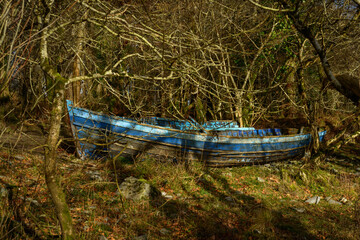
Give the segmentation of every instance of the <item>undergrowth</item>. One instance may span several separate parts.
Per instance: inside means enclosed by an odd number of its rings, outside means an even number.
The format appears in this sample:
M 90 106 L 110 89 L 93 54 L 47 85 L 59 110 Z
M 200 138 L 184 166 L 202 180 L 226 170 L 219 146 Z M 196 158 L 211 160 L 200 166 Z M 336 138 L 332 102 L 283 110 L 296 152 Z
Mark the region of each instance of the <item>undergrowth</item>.
M 329 159 L 319 168 L 313 169 L 302 165 L 301 161 L 295 161 L 265 165 L 228 168 L 207 168 L 199 163 L 173 163 L 161 161 L 154 158 L 144 158 L 140 161 L 130 161 L 119 158 L 115 161 L 83 161 L 60 151 L 59 164 L 59 173 L 63 176 L 62 185 L 66 192 L 74 223 L 80 239 L 97 239 L 101 236 L 111 239 L 133 239 L 139 236 L 144 236 L 148 239 L 359 239 L 360 207 L 358 192 L 360 182 L 354 171 L 358 166 L 353 162 L 351 167 L 342 165 L 335 159 Z M 19 156 L 2 150 L 0 154 L 1 163 L 0 170 L 1 187 L 0 218 L 0 239 L 50 239 L 59 238 L 60 230 L 49 195 L 47 191 L 42 172 L 43 161 L 41 156 L 23 154 Z M 137 202 L 125 199 L 118 193 L 118 185 L 130 175 L 150 184 L 161 193 L 148 200 Z M 309 205 L 304 201 L 313 196 L 321 196 L 321 202 L 316 205 Z M 340 205 L 331 205 L 324 198 L 329 197 L 334 200 L 347 202 Z

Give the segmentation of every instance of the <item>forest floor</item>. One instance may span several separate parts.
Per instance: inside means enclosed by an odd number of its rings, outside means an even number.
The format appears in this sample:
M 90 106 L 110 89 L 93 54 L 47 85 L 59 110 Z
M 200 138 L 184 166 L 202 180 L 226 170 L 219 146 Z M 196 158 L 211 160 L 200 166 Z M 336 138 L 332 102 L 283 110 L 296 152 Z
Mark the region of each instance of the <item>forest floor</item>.
M 360 162 L 344 158 L 327 157 L 319 167 L 315 168 L 304 166 L 302 160 L 296 160 L 269 164 L 229 168 L 205 168 L 200 163 L 183 164 L 165 163 L 153 158 L 144 158 L 140 161 L 128 161 L 121 159 L 114 161 L 99 161 L 81 160 L 60 148 L 58 154 L 58 168 L 76 229 L 80 239 L 257 239 L 360 239 Z M 40 130 L 14 129 L 1 128 L 0 137 L 0 239 L 55 239 L 60 237 L 60 229 L 44 179 L 42 147 L 44 140 Z M 128 176 L 133 176 L 150 184 L 162 194 L 148 200 L 134 201 L 124 199 L 118 192 L 118 186 Z M 314 196 L 322 198 L 318 204 L 310 204 L 305 201 Z

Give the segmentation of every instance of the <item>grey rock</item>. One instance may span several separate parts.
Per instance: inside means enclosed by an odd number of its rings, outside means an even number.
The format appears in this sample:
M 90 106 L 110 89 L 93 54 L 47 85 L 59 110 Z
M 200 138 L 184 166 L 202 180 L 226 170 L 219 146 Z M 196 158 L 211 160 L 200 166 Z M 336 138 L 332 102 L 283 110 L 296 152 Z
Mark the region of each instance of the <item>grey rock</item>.
M 166 192 L 162 191 L 161 194 L 164 198 L 171 199 L 174 197 L 172 196 L 167 194 Z
M 334 205 L 342 205 L 342 203 L 334 200 L 333 199 L 329 199 L 328 202 L 329 204 Z
M 226 199 L 225 200 L 229 201 L 230 202 L 234 201 L 232 197 L 228 196 L 224 198 Z
M 260 182 L 265 182 L 265 179 L 264 179 L 260 177 L 259 177 L 256 179 Z
M 302 213 L 306 211 L 305 208 L 293 208 L 294 210 L 300 213 Z
M 28 201 L 37 206 L 41 206 L 40 205 L 38 201 L 33 199 L 29 197 L 25 199 L 27 200 L 25 201 Z
M 99 175 L 90 175 L 90 179 L 93 180 L 99 181 L 103 181 L 103 178 Z
M 104 179 L 101 177 L 101 173 L 98 171 L 88 171 L 88 173 L 91 179 L 94 180 L 102 181 Z
M 8 190 L 6 188 L 2 187 L 1 186 L 0 193 L 0 197 L 6 198 L 4 197 L 8 196 Z
M 325 197 L 325 200 L 328 201 L 332 199 L 332 197 L 330 195 L 329 197 Z
M 90 227 L 87 225 L 86 224 L 83 228 L 84 231 L 88 231 Z
M 230 172 L 226 172 L 222 174 L 225 176 L 232 177 L 232 173 Z
M 318 196 L 313 196 L 315 197 L 309 198 L 308 200 L 304 201 L 309 204 L 318 204 L 319 203 L 321 198 Z
M 123 196 L 127 199 L 135 200 L 135 201 L 143 199 L 149 199 L 152 193 L 152 189 L 150 185 L 150 184 L 143 182 L 136 178 L 131 176 L 131 177 L 126 178 L 124 182 L 120 185 L 119 189 L 122 195 Z
M 90 170 L 89 173 L 93 175 L 97 175 L 100 176 L 101 175 L 100 171 L 95 170 L 93 171 Z
M 94 210 L 98 207 L 94 205 L 90 206 L 89 207 L 90 210 Z
M 160 231 L 161 234 L 166 235 L 170 233 L 171 231 L 165 228 L 162 228 Z
M 340 202 L 344 204 L 345 204 L 349 201 L 344 197 L 340 199 Z
M 13 157 L 17 160 L 23 160 L 26 158 L 24 156 L 20 155 L 16 155 Z

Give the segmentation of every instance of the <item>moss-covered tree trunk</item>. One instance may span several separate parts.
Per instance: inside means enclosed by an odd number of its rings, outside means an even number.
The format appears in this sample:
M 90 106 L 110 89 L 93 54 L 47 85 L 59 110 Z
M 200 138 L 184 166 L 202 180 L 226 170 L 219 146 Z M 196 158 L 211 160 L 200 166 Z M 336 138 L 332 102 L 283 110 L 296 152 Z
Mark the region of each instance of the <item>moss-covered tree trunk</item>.
M 55 92 L 55 96 L 52 105 L 51 117 L 49 134 L 47 140 L 47 145 L 45 149 L 45 175 L 46 183 L 56 210 L 57 216 L 61 226 L 62 234 L 62 239 L 74 239 L 74 232 L 69 208 L 66 202 L 66 198 L 64 193 L 61 188 L 60 181 L 60 176 L 57 172 L 57 155 L 56 151 L 58 146 L 59 141 L 60 127 L 62 119 L 63 114 L 64 100 L 64 82 L 58 82 Z
M 50 34 L 49 28 L 48 28 L 50 20 L 52 6 L 54 1 L 50 0 L 48 1 L 41 1 L 40 7 L 46 8 L 46 15 L 42 17 L 38 17 L 39 22 L 42 23 L 40 46 L 40 60 L 41 67 L 53 89 L 51 100 L 52 104 L 50 127 L 45 149 L 45 165 L 44 167 L 46 183 L 49 190 L 52 201 L 54 204 L 57 216 L 60 223 L 62 234 L 62 239 L 75 239 L 71 215 L 66 200 L 65 193 L 62 191 L 60 183 L 60 176 L 57 172 L 57 149 L 59 142 L 60 128 L 63 114 L 65 85 L 68 79 L 62 77 L 57 71 L 55 67 L 50 64 L 48 53 L 48 38 Z

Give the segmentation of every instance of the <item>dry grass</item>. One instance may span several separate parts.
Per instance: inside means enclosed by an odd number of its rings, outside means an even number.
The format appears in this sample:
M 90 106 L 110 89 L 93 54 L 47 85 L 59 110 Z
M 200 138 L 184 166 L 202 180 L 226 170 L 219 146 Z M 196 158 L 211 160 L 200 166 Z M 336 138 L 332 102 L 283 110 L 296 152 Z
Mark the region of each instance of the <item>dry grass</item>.
M 59 164 L 59 172 L 63 177 L 62 183 L 67 195 L 73 218 L 80 239 L 98 239 L 101 234 L 109 239 L 132 239 L 137 236 L 145 235 L 150 239 L 256 239 L 260 238 L 287 239 L 329 239 L 358 239 L 359 211 L 359 179 L 354 176 L 352 168 L 339 166 L 336 161 L 324 163 L 321 169 L 307 169 L 301 168 L 300 162 L 280 163 L 270 167 L 258 166 L 250 166 L 238 168 L 208 169 L 197 163 L 186 164 L 182 163 L 178 164 L 163 162 L 150 158 L 134 163 L 117 159 L 114 171 L 114 162 L 83 161 L 60 151 Z M 0 155 L 2 163 L 0 171 L 2 181 L 15 186 L 12 199 L 2 194 L 1 203 L 0 236 L 4 239 L 11 235 L 15 239 L 51 239 L 60 236 L 60 230 L 47 191 L 42 174 L 42 160 L 41 156 L 12 154 L 2 151 Z M 147 201 L 135 202 L 123 199 L 117 193 L 117 184 L 129 176 L 133 176 L 148 182 L 158 190 L 166 193 L 170 198 L 158 196 Z M 340 206 L 330 205 L 323 199 L 329 196 L 336 200 L 345 197 L 350 202 Z M 303 202 L 314 194 L 323 197 L 319 205 L 308 205 Z M 258 181 L 258 177 L 264 178 L 265 182 Z M 301 214 L 295 209 L 305 209 Z

